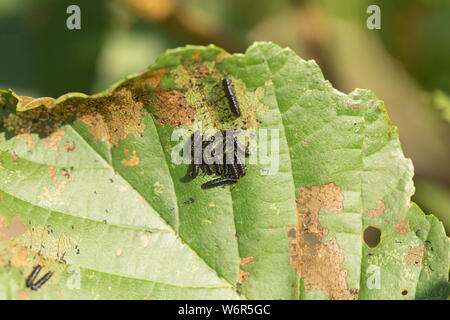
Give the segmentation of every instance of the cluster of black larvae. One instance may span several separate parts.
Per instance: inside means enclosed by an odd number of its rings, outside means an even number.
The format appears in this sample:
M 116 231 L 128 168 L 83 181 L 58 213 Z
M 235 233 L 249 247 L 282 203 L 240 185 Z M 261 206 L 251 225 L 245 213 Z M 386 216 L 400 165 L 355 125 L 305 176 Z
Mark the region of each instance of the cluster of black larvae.
M 45 275 L 35 282 L 35 280 L 42 268 L 40 264 L 36 265 L 31 273 L 28 277 L 26 281 L 26 287 L 31 288 L 31 290 L 37 290 L 41 287 L 52 277 L 53 273 L 54 272 L 49 272 L 45 274 Z
M 249 156 L 250 152 L 241 145 L 236 135 L 240 130 L 223 130 L 209 137 L 205 135 L 201 135 L 199 131 L 193 133 L 190 140 L 193 163 L 192 171 L 189 174 L 192 179 L 197 178 L 200 168 L 209 175 L 215 174 L 221 177 L 207 182 L 202 185 L 204 189 L 226 184 L 236 183 L 239 178 L 245 176 L 246 172 L 246 167 L 243 160 L 243 156 Z M 232 113 L 235 117 L 240 117 L 241 113 L 237 99 L 235 95 L 232 83 L 230 79 L 226 78 L 222 80 L 222 85 Z
M 208 138 L 206 135 L 201 135 L 199 131 L 193 133 L 190 140 L 192 157 L 193 162 L 192 171 L 188 174 L 193 179 L 197 177 L 201 168 L 208 175 L 216 174 L 221 177 L 207 182 L 202 185 L 204 189 L 226 184 L 236 183 L 239 178 L 245 176 L 246 172 L 246 167 L 244 163 L 243 156 L 250 156 L 249 150 L 243 147 L 236 136 L 239 130 L 223 130 Z M 221 140 L 215 138 L 222 137 Z

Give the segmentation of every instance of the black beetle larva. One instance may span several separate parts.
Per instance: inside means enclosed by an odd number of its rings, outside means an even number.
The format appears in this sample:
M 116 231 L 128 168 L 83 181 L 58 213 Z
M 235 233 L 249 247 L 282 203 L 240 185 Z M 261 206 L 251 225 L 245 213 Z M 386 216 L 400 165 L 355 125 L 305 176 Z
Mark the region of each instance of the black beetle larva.
M 193 166 L 192 170 L 189 175 L 192 179 L 196 178 L 198 176 L 200 165 L 194 163 Z
M 224 162 L 222 165 L 222 174 L 223 176 L 227 176 L 229 173 L 228 167 Z
M 251 155 L 250 151 L 248 149 L 244 149 L 244 148 L 241 144 L 236 136 L 234 136 L 234 140 L 235 146 L 238 151 L 243 154 L 247 157 Z
M 239 117 L 241 116 L 241 113 L 239 105 L 236 97 L 231 79 L 225 78 L 222 81 L 223 88 L 226 96 L 228 100 L 231 111 L 232 112 L 234 116 Z
M 234 183 L 237 182 L 237 179 L 226 177 L 221 177 L 223 178 L 218 178 L 207 182 L 202 185 L 202 188 L 205 189 L 226 184 Z
M 52 276 L 54 272 L 48 272 L 48 273 L 44 275 L 44 276 L 31 286 L 32 291 L 33 290 L 36 290 L 43 286 Z
M 235 163 L 230 163 L 232 164 L 228 164 L 229 169 L 233 177 L 237 179 L 239 178 L 239 173 Z

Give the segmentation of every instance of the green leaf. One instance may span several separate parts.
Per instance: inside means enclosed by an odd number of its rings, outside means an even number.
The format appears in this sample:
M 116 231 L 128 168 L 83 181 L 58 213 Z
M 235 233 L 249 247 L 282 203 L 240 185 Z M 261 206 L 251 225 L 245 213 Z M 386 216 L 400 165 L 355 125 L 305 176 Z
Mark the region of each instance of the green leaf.
M 230 55 L 215 46 L 191 46 L 167 51 L 144 73 L 133 75 L 94 97 L 73 93 L 56 99 L 48 98 L 39 100 L 18 96 L 12 91 L 2 91 L 0 146 L 0 293 L 5 298 L 198 299 L 409 299 L 444 298 L 448 296 L 449 244 L 441 223 L 433 216 L 427 216 L 410 200 L 413 190 L 411 161 L 404 158 L 396 129 L 390 122 L 383 103 L 370 91 L 358 89 L 347 95 L 334 89 L 313 61 L 304 61 L 293 52 L 270 43 L 254 43 L 245 54 Z M 279 168 L 267 174 L 268 164 L 248 164 L 248 173 L 236 185 L 203 190 L 200 185 L 211 178 L 203 175 L 194 180 L 186 179 L 187 165 L 172 162 L 172 148 L 180 142 L 170 140 L 174 129 L 183 128 L 192 133 L 196 121 L 202 121 L 203 129 L 279 129 L 279 136 L 269 134 L 268 142 L 279 146 Z M 236 120 L 227 115 L 227 101 L 221 98 L 220 80 L 225 77 L 232 78 L 243 116 Z M 32 291 L 25 287 L 25 279 L 37 263 L 43 265 L 42 273 L 54 270 L 54 276 L 40 290 Z

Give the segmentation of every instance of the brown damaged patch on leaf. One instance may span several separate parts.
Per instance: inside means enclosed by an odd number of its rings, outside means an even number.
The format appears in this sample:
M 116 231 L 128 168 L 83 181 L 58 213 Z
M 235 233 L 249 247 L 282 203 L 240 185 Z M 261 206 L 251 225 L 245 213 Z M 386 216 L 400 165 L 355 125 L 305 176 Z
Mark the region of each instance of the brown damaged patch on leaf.
M 13 253 L 13 257 L 11 260 L 11 265 L 16 268 L 23 267 L 21 266 L 26 266 L 26 261 L 28 257 L 28 251 L 26 248 L 19 246 L 17 246 L 12 249 Z
M 59 184 L 55 189 L 53 195 L 49 188 L 46 186 L 43 187 L 43 196 L 49 200 L 51 202 L 52 202 L 57 198 L 59 198 L 63 196 L 62 192 L 66 186 L 67 185 L 67 181 L 63 181 L 59 183 Z
M 144 110 L 144 103 L 135 99 L 132 92 L 125 88 L 116 91 L 109 96 L 107 101 L 108 109 L 106 113 L 101 109 L 96 112 L 93 109 L 92 112 L 78 118 L 89 125 L 89 130 L 94 136 L 96 140 L 102 140 L 109 143 L 113 146 L 118 146 L 120 141 L 124 139 L 130 134 L 137 136 L 141 135 L 145 129 L 145 125 L 141 123 L 143 117 L 147 114 Z
M 54 166 L 49 166 L 50 172 L 48 175 L 48 177 L 53 178 L 51 179 L 55 182 L 57 182 L 56 174 L 58 171 L 58 169 L 53 167 Z
M 246 257 L 243 257 L 239 259 L 239 264 L 242 266 L 244 266 L 254 261 L 254 256 L 250 256 Z
M 68 170 L 63 168 L 62 171 L 62 176 L 68 179 L 73 182 L 75 179 L 75 175 L 70 173 Z
M 59 129 L 52 133 L 51 133 L 49 137 L 47 138 L 42 139 L 42 142 L 49 148 L 57 152 L 59 148 L 58 145 L 59 142 L 61 142 L 66 132 L 66 131 L 62 129 Z
M 13 153 L 11 154 L 10 155 L 14 162 L 17 162 L 18 158 L 19 158 L 17 154 Z
M 123 159 L 122 158 L 121 163 L 126 166 L 133 167 L 139 165 L 140 161 L 140 159 L 136 154 L 136 150 L 134 150 L 133 149 L 131 158 L 127 159 Z M 125 149 L 125 152 L 127 156 L 129 155 L 129 151 L 126 147 Z
M 53 201 L 53 199 L 50 192 L 49 188 L 46 186 L 44 186 L 43 189 L 43 196 L 49 200 L 49 201 Z
M 425 251 L 425 245 L 423 244 L 416 247 L 408 246 L 408 250 L 405 259 L 405 263 L 406 265 L 410 265 L 417 266 L 422 265 Z
M 133 87 L 132 86 L 133 90 L 137 90 L 138 91 L 143 90 L 147 90 L 150 88 L 163 88 L 160 84 L 161 79 L 165 77 L 167 71 L 166 67 L 161 69 L 156 70 L 149 72 L 145 72 L 140 75 L 139 80 L 138 82 L 134 82 L 132 83 Z
M 322 186 L 304 187 L 300 188 L 299 198 L 296 201 L 298 222 L 297 226 L 287 227 L 286 231 L 290 240 L 289 248 L 290 250 L 290 261 L 293 268 L 304 280 L 306 292 L 314 290 L 320 290 L 326 292 L 331 300 L 344 300 L 357 299 L 358 295 L 358 289 L 349 289 L 346 279 L 347 277 L 347 271 L 341 267 L 344 260 L 344 251 L 339 246 L 335 237 L 323 242 L 329 231 L 320 224 L 319 219 L 319 213 L 321 209 L 329 210 L 332 209 L 334 214 L 343 214 L 343 202 L 344 198 L 340 186 L 330 183 Z
M 21 300 L 31 300 L 31 296 L 29 295 L 28 294 L 25 290 L 21 289 L 18 294 L 18 298 Z
M 250 276 L 250 272 L 248 272 L 242 269 L 240 269 L 239 272 L 239 278 L 238 283 L 241 284 Z
M 99 140 L 108 141 L 110 137 L 109 132 L 101 114 L 97 114 L 93 115 L 92 114 L 88 114 L 82 116 L 78 118 L 78 120 L 85 123 L 89 125 L 89 131 L 92 133 L 96 140 Z
M 220 53 L 216 55 L 216 62 L 220 62 L 219 63 L 223 61 L 223 59 L 224 59 L 230 56 L 230 54 L 224 51 L 220 52 Z
M 58 186 L 55 191 L 55 195 L 59 197 L 63 196 L 62 195 L 62 192 L 65 187 L 66 187 L 67 183 L 67 181 L 62 181 Z
M 2 216 L 0 218 L 0 235 L 8 239 L 13 239 L 23 234 L 27 231 L 27 228 L 19 216 L 12 216 L 11 218 L 11 222 L 9 227 L 6 226 L 4 221 L 6 217 Z
M 197 111 L 192 106 L 188 106 L 187 104 L 185 95 L 182 92 L 175 90 L 160 92 L 155 102 L 155 107 L 156 111 L 153 115 L 154 120 L 162 125 L 168 124 L 173 127 L 177 127 L 181 125 L 192 125 L 194 121 L 194 117 Z
M 207 77 L 210 73 L 210 70 L 205 66 L 201 65 L 194 70 L 193 75 L 194 77 L 199 78 L 203 78 Z
M 379 218 L 383 215 L 386 208 L 386 207 L 383 201 L 382 200 L 378 200 L 376 201 L 377 205 L 377 208 L 375 209 L 367 209 L 366 212 L 369 217 L 374 218 Z
M 76 148 L 75 144 L 71 144 L 68 140 L 62 147 L 62 149 L 69 153 L 74 151 Z
M 202 61 L 201 53 L 198 49 L 191 57 L 191 59 L 199 62 Z
M 61 132 L 57 132 L 64 123 L 76 120 L 86 123 L 89 127 L 89 131 L 93 134 L 96 140 L 102 140 L 114 147 L 119 145 L 120 141 L 124 139 L 130 134 L 141 136 L 146 127 L 141 120 L 148 114 L 143 106 L 148 105 L 155 94 L 150 88 L 161 88 L 159 84 L 166 72 L 165 68 L 150 72 L 145 72 L 136 77 L 126 81 L 117 86 L 110 94 L 104 95 L 87 96 L 82 94 L 67 94 L 56 99 L 46 98 L 51 100 L 32 99 L 36 108 L 21 112 L 13 112 L 3 119 L 3 127 L 8 131 L 17 135 L 21 134 L 40 133 L 50 136 L 50 139 L 43 140 L 48 146 L 56 150 L 58 141 L 61 137 Z M 20 97 L 16 98 L 10 97 L 16 106 L 20 104 L 22 108 L 30 103 L 27 97 Z M 66 144 L 65 150 L 69 152 L 74 148 Z
M 22 134 L 17 137 L 27 142 L 28 149 L 29 148 L 31 148 L 35 146 L 35 143 L 33 143 L 32 136 L 29 134 Z
M 394 224 L 395 229 L 397 233 L 402 234 L 404 234 L 411 231 L 411 228 L 406 228 L 406 217 L 399 222 Z
M 240 269 L 239 270 L 239 277 L 238 282 L 240 285 L 250 276 L 250 272 L 244 270 L 242 267 L 254 261 L 254 256 L 249 256 L 245 257 L 239 258 Z

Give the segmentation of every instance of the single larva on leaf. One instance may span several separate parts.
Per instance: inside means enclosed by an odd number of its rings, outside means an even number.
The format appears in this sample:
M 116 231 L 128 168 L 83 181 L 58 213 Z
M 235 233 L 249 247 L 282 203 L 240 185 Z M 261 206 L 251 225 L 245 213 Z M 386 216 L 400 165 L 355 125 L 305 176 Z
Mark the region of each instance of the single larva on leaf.
M 240 117 L 241 113 L 239 105 L 236 97 L 231 79 L 225 78 L 222 81 L 223 88 L 225 92 L 225 94 L 228 100 L 231 111 L 235 117 Z
M 45 284 L 52 276 L 54 272 L 48 272 L 48 273 L 44 275 L 44 276 L 31 286 L 32 291 L 33 290 L 37 290 Z
M 194 163 L 193 166 L 192 170 L 189 174 L 189 176 L 193 179 L 197 177 L 199 172 L 200 165 Z
M 202 188 L 205 189 L 214 187 L 226 184 L 236 183 L 237 181 L 237 179 L 226 177 L 222 178 L 218 178 L 207 182 L 203 184 L 202 183 Z

